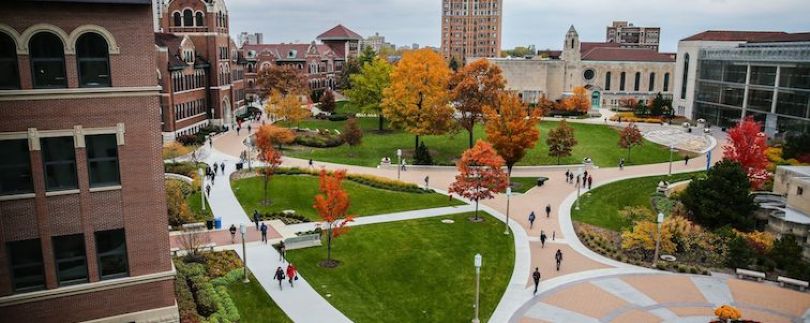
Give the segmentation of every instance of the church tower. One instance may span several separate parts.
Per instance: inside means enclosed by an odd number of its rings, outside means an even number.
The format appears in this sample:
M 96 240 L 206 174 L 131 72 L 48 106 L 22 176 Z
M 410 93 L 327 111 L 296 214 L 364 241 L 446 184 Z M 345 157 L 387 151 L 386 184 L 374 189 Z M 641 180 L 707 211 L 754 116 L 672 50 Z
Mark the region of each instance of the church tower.
M 573 25 L 572 24 L 566 34 L 565 41 L 563 48 L 562 59 L 569 62 L 578 61 L 580 60 L 581 56 L 580 52 L 581 46 L 578 34 Z

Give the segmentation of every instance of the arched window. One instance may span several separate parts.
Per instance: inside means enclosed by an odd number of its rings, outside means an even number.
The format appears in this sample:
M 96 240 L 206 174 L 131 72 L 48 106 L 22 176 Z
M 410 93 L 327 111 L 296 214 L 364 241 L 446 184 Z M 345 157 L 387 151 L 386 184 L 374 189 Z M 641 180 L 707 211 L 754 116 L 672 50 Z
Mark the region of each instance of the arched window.
M 611 76 L 612 76 L 611 72 L 606 72 L 605 81 L 605 86 L 604 86 L 606 91 L 610 91 L 611 83 Z
M 196 26 L 202 27 L 203 25 L 204 27 L 204 21 L 202 12 L 197 12 L 195 16 L 195 20 Z
M 570 48 L 572 49 L 574 48 L 574 44 L 575 40 L 573 38 L 571 39 Z
M 96 33 L 85 33 L 79 37 L 76 43 L 76 52 L 78 68 L 79 84 L 82 87 L 107 87 L 111 86 L 109 63 L 108 46 L 106 40 L 100 35 Z
M 191 10 L 189 9 L 187 9 L 183 11 L 183 24 L 186 28 L 187 27 L 193 26 L 193 14 Z
M 636 72 L 635 74 L 634 83 L 634 91 L 638 92 L 640 88 L 640 76 L 641 76 L 640 72 Z
M 178 12 L 174 12 L 173 17 L 173 22 L 174 26 L 182 26 L 181 18 L 181 14 Z
M 625 91 L 626 73 L 627 72 L 621 72 L 620 77 L 620 91 Z
M 67 87 L 67 82 L 65 74 L 65 69 L 64 46 L 60 38 L 54 34 L 49 32 L 40 32 L 33 36 L 29 43 L 29 53 L 31 64 L 33 83 L 34 88 L 60 88 Z
M 653 72 L 654 73 L 650 73 L 649 78 L 648 91 L 652 92 L 653 90 L 654 92 L 655 78 L 655 73 Z
M 689 63 L 690 57 L 688 53 L 685 56 L 683 70 L 682 81 L 681 96 L 680 94 L 681 99 L 686 99 L 687 83 L 688 79 Z
M 669 90 L 669 85 L 670 75 L 669 73 L 665 73 L 664 77 L 663 86 L 663 92 L 668 92 Z
M 16 46 L 12 38 L 3 33 L 0 33 L 0 89 L 20 89 L 19 79 L 19 75 L 17 59 Z

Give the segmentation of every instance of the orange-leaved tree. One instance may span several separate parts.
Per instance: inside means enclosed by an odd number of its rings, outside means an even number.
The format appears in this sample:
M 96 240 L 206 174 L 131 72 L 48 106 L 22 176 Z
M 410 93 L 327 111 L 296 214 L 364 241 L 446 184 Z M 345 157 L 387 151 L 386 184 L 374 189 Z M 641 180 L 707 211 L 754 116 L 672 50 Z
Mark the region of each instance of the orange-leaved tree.
M 500 157 L 492 146 L 488 143 L 479 139 L 474 147 L 465 151 L 457 164 L 459 172 L 449 189 L 449 193 L 455 193 L 476 203 L 475 220 L 479 221 L 478 212 L 478 205 L 480 200 L 493 198 L 495 193 L 499 193 L 504 191 L 508 184 L 507 176 L 503 171 L 504 159 Z
M 270 203 L 268 197 L 268 186 L 270 179 L 273 175 L 278 167 L 282 162 L 280 153 L 273 148 L 273 142 L 269 140 L 264 136 L 258 136 L 255 145 L 259 152 L 258 159 L 265 163 L 265 167 L 259 168 L 259 172 L 264 176 L 264 195 L 263 205 L 269 205 Z M 266 133 L 266 125 L 259 129 L 265 128 Z
M 760 124 L 753 120 L 752 116 L 748 116 L 736 126 L 728 131 L 729 139 L 729 144 L 723 147 L 723 158 L 738 162 L 746 173 L 753 189 L 758 189 L 770 176 L 766 168 L 768 164 L 768 160 L 765 152 L 767 148 L 766 135 L 762 133 Z
M 540 112 L 538 108 L 530 112 L 526 105 L 513 93 L 502 92 L 498 94 L 493 106 L 484 107 L 485 119 L 485 131 L 487 135 L 487 140 L 504 160 L 510 175 L 513 166 L 525 156 L 527 150 L 535 147 L 540 137 L 540 132 L 538 126 L 540 119 Z
M 458 122 L 461 127 L 467 130 L 469 137 L 468 144 L 471 149 L 474 143 L 473 131 L 476 124 L 483 119 L 483 110 L 484 106 L 493 106 L 498 94 L 505 89 L 505 80 L 499 67 L 485 59 L 480 59 L 465 66 L 450 78 L 451 99 L 455 104 L 456 109 L 459 113 Z
M 563 105 L 567 111 L 574 111 L 582 113 L 587 113 L 591 107 L 591 103 L 584 87 L 578 86 L 573 89 L 573 94 L 565 99 L 563 102 Z
M 260 126 L 255 135 L 256 147 L 262 147 L 276 145 L 278 150 L 282 150 L 282 145 L 294 142 L 296 137 L 294 132 L 289 129 L 269 124 Z
M 263 90 L 272 93 L 271 91 L 277 91 L 286 96 L 290 94 L 299 95 L 306 95 L 308 91 L 307 81 L 306 77 L 302 71 L 293 67 L 292 65 L 284 65 L 280 66 L 273 66 L 263 69 L 258 72 L 257 79 L 258 86 Z
M 384 92 L 384 98 L 382 103 L 383 113 L 389 120 L 392 126 L 403 129 L 408 132 L 415 135 L 415 151 L 419 145 L 419 136 L 443 134 L 449 131 L 453 124 L 453 110 L 449 103 L 448 83 L 450 71 L 440 55 L 429 49 L 423 49 L 405 52 L 390 75 L 391 84 Z
M 629 162 L 630 156 L 630 152 L 632 147 L 643 144 L 643 137 L 639 129 L 634 123 L 629 123 L 620 133 L 620 139 L 618 145 L 622 148 L 627 149 L 627 158 Z
M 298 124 L 307 117 L 311 116 L 311 112 L 302 106 L 302 103 L 299 95 L 295 94 L 282 94 L 282 92 L 274 90 L 271 94 L 265 105 L 265 111 L 269 114 L 285 120 L 289 122 Z
M 342 188 L 341 184 L 346 175 L 346 170 L 340 170 L 329 173 L 325 170 L 321 170 L 319 190 L 321 194 L 315 196 L 313 207 L 326 224 L 327 246 L 327 260 L 321 264 L 325 267 L 335 267 L 338 263 L 332 260 L 331 256 L 332 244 L 332 240 L 347 232 L 348 230 L 347 224 L 353 220 L 353 216 L 347 214 L 350 204 L 350 199 L 348 193 Z

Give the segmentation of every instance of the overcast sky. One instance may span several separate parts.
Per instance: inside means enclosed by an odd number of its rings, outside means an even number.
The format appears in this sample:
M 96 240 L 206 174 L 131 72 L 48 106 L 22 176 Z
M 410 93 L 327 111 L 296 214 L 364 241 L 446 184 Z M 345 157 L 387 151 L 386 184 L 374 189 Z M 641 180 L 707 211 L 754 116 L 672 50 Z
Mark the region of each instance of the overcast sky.
M 582 41 L 604 41 L 605 27 L 615 20 L 627 20 L 638 26 L 661 26 L 661 51 L 675 51 L 678 40 L 705 30 L 773 30 L 793 32 L 810 31 L 810 0 L 504 0 L 503 27 L 503 48 L 534 44 L 539 49 L 559 49 L 569 25 L 575 25 Z M 231 32 L 234 37 L 243 31 L 264 33 L 264 42 L 309 42 L 322 32 L 339 23 L 364 36 L 378 32 L 397 46 L 413 44 L 439 46 L 440 40 L 441 0 L 226 0 L 230 15 Z

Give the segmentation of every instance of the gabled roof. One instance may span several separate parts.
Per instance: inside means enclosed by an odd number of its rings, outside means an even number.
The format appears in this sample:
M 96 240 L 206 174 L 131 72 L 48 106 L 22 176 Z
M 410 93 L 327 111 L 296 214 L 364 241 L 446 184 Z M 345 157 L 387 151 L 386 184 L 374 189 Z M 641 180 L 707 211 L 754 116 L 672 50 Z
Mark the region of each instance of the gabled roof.
M 305 60 L 308 54 L 312 54 L 308 51 L 312 48 L 316 54 L 322 58 L 335 54 L 331 51 L 330 47 L 322 44 L 303 44 L 281 43 L 279 44 L 245 44 L 242 48 L 243 51 L 255 50 L 258 55 L 266 51 L 273 54 L 277 60 Z M 293 52 L 294 56 L 288 55 Z
M 654 50 L 643 48 L 601 47 L 597 47 L 582 55 L 582 60 L 595 61 L 626 61 L 649 62 L 675 62 L 676 55 L 673 53 L 660 53 Z
M 616 43 L 602 42 L 581 42 L 580 45 L 580 52 L 581 56 L 585 56 L 591 51 L 596 48 L 605 47 L 611 47 L 616 48 L 621 47 L 621 45 Z
M 762 40 L 766 40 L 770 38 L 785 36 L 787 33 L 779 31 L 732 31 L 710 30 L 696 34 L 683 39 L 680 41 L 743 41 L 748 42 Z
M 321 40 L 361 40 L 362 36 L 340 24 L 339 24 L 318 36 L 316 39 Z

